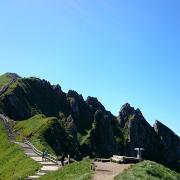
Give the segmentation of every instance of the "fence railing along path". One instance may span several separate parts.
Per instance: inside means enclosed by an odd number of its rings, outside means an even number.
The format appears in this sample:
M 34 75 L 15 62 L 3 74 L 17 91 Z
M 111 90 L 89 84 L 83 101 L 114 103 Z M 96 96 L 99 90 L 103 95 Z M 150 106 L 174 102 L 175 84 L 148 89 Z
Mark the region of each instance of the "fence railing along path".
M 38 155 L 42 157 L 43 152 L 39 150 L 27 140 L 25 140 L 24 143 L 30 146 L 34 152 Z M 50 154 L 47 154 L 49 155 L 45 158 L 48 159 L 50 161 L 55 163 L 58 164 L 57 159 L 58 158 Z

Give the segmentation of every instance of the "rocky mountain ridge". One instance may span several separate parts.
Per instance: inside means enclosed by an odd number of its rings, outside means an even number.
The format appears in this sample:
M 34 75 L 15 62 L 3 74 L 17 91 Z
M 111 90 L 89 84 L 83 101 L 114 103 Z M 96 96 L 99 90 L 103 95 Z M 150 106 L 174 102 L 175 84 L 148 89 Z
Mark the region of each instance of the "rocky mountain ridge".
M 43 114 L 48 117 L 56 117 L 72 141 L 72 146 L 75 146 L 74 153 L 71 146 L 70 148 L 73 156 L 78 152 L 78 155 L 83 156 L 89 155 L 93 157 L 107 157 L 113 154 L 117 154 L 131 156 L 137 155 L 133 148 L 144 147 L 143 158 L 163 163 L 168 165 L 180 161 L 180 138 L 164 125 L 157 120 L 153 128 L 146 120 L 139 109 L 135 109 L 127 103 L 123 105 L 117 117 L 113 115 L 99 102 L 97 98 L 89 97 L 85 101 L 82 95 L 79 95 L 76 91 L 70 90 L 66 93 L 62 91 L 60 85 L 52 86 L 48 81 L 37 78 L 21 78 L 17 75 L 16 81 L 10 83 L 7 89 L 0 96 L 0 112 L 5 114 L 12 119 L 16 121 L 20 121 L 25 120 L 37 114 Z M 56 144 L 50 143 L 57 153 L 56 147 L 59 147 L 58 143 Z M 61 137 L 57 142 L 63 141 Z M 52 130 L 47 132 L 52 134 Z M 60 130 L 56 130 L 58 134 Z M 9 77 L 11 74 L 7 74 Z M 68 146 L 66 150 L 68 151 Z

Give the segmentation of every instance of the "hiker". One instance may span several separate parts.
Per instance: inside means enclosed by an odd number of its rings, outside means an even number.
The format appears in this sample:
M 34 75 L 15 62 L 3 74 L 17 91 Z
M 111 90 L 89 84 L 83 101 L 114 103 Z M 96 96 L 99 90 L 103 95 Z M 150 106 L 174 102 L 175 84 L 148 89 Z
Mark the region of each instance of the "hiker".
M 58 165 L 63 165 L 59 162 L 61 161 L 61 156 L 59 155 L 58 154 L 57 159 Z
M 43 149 L 42 156 L 42 161 L 46 160 L 45 159 L 45 151 Z
M 48 156 L 48 152 L 46 150 L 44 153 L 45 162 L 46 161 Z
M 63 165 L 64 167 L 65 154 L 63 152 L 62 155 L 60 159 L 62 167 Z

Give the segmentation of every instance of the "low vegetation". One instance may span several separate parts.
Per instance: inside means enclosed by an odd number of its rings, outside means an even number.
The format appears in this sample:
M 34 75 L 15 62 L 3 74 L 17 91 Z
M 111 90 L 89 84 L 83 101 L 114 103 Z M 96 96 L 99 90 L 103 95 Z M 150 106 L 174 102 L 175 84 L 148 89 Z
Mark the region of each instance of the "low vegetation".
M 5 74 L 3 75 L 1 75 L 0 78 L 0 89 L 6 84 L 10 81 L 10 77 Z
M 24 137 L 25 138 L 29 139 L 36 148 L 42 151 L 44 149 L 46 149 L 49 153 L 54 154 L 54 153 L 53 149 L 49 146 L 44 137 L 45 132 L 51 127 L 54 122 L 54 119 L 56 118 L 48 117 L 48 118 L 41 114 L 39 114 L 27 120 L 17 122 L 14 128 L 17 134 L 18 134 L 16 138 L 18 142 L 19 141 L 23 141 Z
M 177 173 L 165 167 L 164 166 L 154 162 L 150 161 L 144 161 L 137 164 L 133 165 L 127 170 L 126 170 L 122 173 L 115 177 L 115 180 L 161 180 L 159 179 L 166 180 L 180 180 L 180 174 Z
M 87 159 L 85 160 L 81 160 L 83 161 L 73 163 L 69 165 L 64 166 L 63 168 L 58 171 L 50 173 L 42 177 L 41 180 L 47 180 L 51 179 L 56 180 L 90 180 L 92 178 L 93 172 L 91 169 L 91 161 Z
M 63 152 L 67 154 L 77 154 L 78 156 L 77 146 L 78 145 L 73 142 L 73 138 L 67 134 L 67 133 L 57 118 L 51 117 L 47 117 L 41 114 L 38 114 L 29 119 L 23 121 L 19 121 L 15 124 L 14 129 L 17 135 L 16 137 L 17 141 L 23 141 L 24 138 L 27 138 L 37 149 L 42 151 L 44 150 L 48 151 L 49 154 L 56 155 L 61 155 L 62 153 Z
M 23 179 L 29 175 L 31 175 L 35 173 L 40 167 L 40 165 L 31 159 L 32 158 L 27 157 L 23 151 L 20 146 L 17 145 L 10 142 L 8 138 L 4 128 L 2 124 L 0 122 L 0 179 L 5 180 L 10 180 Z

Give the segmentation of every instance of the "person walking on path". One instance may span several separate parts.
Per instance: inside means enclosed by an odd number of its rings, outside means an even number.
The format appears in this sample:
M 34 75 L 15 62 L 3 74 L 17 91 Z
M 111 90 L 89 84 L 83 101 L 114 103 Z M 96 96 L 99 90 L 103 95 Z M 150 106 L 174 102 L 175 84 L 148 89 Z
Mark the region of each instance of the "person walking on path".
M 44 152 L 44 156 L 45 162 L 47 160 L 48 156 L 48 152 L 46 151 Z
M 42 161 L 45 161 L 45 150 L 43 150 L 42 155 Z
M 62 167 L 63 165 L 64 167 L 65 154 L 63 152 L 62 155 L 60 159 Z

